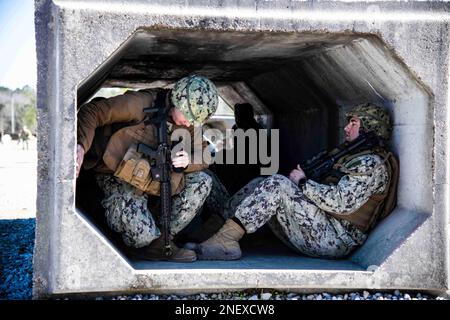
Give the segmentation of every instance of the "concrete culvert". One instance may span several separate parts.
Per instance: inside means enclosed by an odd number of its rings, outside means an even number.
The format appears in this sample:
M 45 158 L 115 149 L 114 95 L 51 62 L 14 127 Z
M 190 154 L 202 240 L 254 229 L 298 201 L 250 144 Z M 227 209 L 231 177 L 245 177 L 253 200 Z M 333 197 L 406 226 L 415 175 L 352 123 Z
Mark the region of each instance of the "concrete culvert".
M 448 117 L 446 93 L 447 74 L 437 71 L 431 74 L 425 65 L 438 63 L 431 57 L 442 57 L 447 49 L 440 46 L 426 58 L 420 60 L 413 50 L 406 49 L 404 41 L 412 38 L 420 48 L 433 40 L 416 38 L 410 31 L 423 22 L 408 22 L 407 27 L 391 22 L 381 22 L 373 28 L 367 23 L 354 24 L 350 18 L 337 23 L 321 19 L 288 24 L 276 18 L 254 26 L 252 18 L 237 18 L 235 26 L 226 18 L 210 17 L 200 18 L 188 14 L 165 20 L 155 14 L 143 14 L 132 10 L 126 14 L 96 6 L 88 9 L 78 8 L 77 1 L 54 3 L 44 0 L 37 8 L 37 33 L 48 38 L 48 44 L 37 49 L 41 72 L 39 89 L 40 121 L 40 152 L 39 175 L 41 184 L 46 184 L 51 192 L 39 196 L 34 288 L 36 296 L 72 293 L 113 292 L 199 292 L 252 288 L 272 288 L 299 291 L 325 288 L 336 289 L 422 289 L 443 291 L 447 288 L 447 236 L 444 231 L 447 220 L 448 179 L 445 167 L 448 143 L 447 131 L 444 127 Z M 107 227 L 100 202 L 102 195 L 90 174 L 83 173 L 75 184 L 73 154 L 76 143 L 76 110 L 95 96 L 103 88 L 122 88 L 137 89 L 169 86 L 179 78 L 192 73 L 205 75 L 217 85 L 224 110 L 209 121 L 211 127 L 227 128 L 233 124 L 232 109 L 236 103 L 250 102 L 254 107 L 256 118 L 263 127 L 280 131 L 279 173 L 286 175 L 300 162 L 341 142 L 346 110 L 358 104 L 372 101 L 388 109 L 394 124 L 390 148 L 401 161 L 397 208 L 373 230 L 364 245 L 345 259 L 335 260 L 314 259 L 296 254 L 274 237 L 267 228 L 246 237 L 242 244 L 244 257 L 236 261 L 199 261 L 189 264 L 137 260 L 129 256 L 121 238 Z M 90 51 L 95 38 L 106 34 L 111 37 Z M 58 28 L 48 31 L 42 26 L 55 16 Z M 106 22 L 120 27 L 116 35 L 106 31 Z M 429 28 L 436 33 L 444 27 L 437 23 Z M 429 35 L 428 28 L 420 27 L 417 32 Z M 225 171 L 217 170 L 219 178 L 227 179 Z M 54 50 L 55 57 L 46 55 L 47 50 Z M 81 23 L 91 20 L 93 27 Z M 436 34 L 446 44 L 448 39 Z M 76 20 L 68 14 L 75 11 Z M 52 15 L 45 9 L 53 7 Z

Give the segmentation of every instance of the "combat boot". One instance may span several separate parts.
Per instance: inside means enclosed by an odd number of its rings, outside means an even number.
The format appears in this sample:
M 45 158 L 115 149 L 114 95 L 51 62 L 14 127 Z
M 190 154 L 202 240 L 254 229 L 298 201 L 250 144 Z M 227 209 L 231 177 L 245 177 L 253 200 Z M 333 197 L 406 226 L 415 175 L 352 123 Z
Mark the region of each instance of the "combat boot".
M 242 238 L 245 233 L 244 229 L 231 219 L 228 219 L 220 230 L 211 238 L 195 246 L 195 250 L 197 254 L 198 259 L 203 260 L 233 260 L 240 259 L 242 255 L 238 241 Z
M 171 246 L 172 251 L 172 255 L 167 256 L 164 251 L 164 235 L 162 235 L 155 240 L 149 245 L 135 250 L 134 254 L 136 258 L 145 260 L 154 261 L 159 261 L 182 262 L 193 262 L 197 260 L 196 252 L 186 249 L 177 247 L 174 242 L 170 238 L 169 242 Z
M 192 232 L 187 232 L 180 237 L 176 236 L 178 237 L 174 240 L 181 243 L 190 243 L 190 246 L 196 246 L 194 245 L 207 240 L 208 239 L 218 232 L 220 228 L 224 225 L 225 221 L 223 217 L 218 214 L 213 213 L 200 227 L 198 227 Z M 188 246 L 183 246 L 188 249 L 192 249 Z

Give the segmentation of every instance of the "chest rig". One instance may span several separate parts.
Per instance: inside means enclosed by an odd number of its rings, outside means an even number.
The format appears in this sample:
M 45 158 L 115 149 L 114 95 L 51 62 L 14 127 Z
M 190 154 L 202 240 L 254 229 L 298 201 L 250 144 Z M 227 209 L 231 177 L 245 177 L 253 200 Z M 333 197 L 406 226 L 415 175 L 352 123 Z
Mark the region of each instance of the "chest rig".
M 321 182 L 327 184 L 337 184 L 344 175 L 356 176 L 357 175 L 369 175 L 376 171 L 379 166 L 385 166 L 389 177 L 388 184 L 383 193 L 373 194 L 359 209 L 348 215 L 340 215 L 328 212 L 332 216 L 340 220 L 344 220 L 348 221 L 354 225 L 360 230 L 365 233 L 374 227 L 376 223 L 390 214 L 395 207 L 397 199 L 397 189 L 399 174 L 399 163 L 397 158 L 391 153 L 380 147 L 374 147 L 374 148 L 366 150 L 353 154 L 342 157 L 337 161 L 329 175 L 325 176 Z M 368 172 L 359 173 L 351 169 L 357 166 L 358 162 L 357 158 L 371 154 L 377 154 L 383 161 Z

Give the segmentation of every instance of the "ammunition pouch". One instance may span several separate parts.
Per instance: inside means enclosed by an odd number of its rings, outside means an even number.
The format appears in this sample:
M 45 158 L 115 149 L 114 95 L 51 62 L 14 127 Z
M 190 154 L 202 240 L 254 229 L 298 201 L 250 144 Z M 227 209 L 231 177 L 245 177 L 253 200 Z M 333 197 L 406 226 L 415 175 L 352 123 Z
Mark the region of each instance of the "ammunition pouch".
M 156 196 L 160 196 L 160 182 L 153 179 L 152 172 L 152 168 L 149 160 L 141 153 L 137 151 L 137 144 L 131 144 L 118 166 L 114 174 L 114 176 L 130 184 L 136 188 L 142 193 L 145 193 Z M 184 187 L 184 172 L 171 172 L 171 194 L 175 195 L 181 192 Z
M 154 195 L 159 195 L 159 182 L 153 180 L 151 170 L 151 166 L 148 159 L 145 158 L 141 153 L 137 152 L 137 147 L 134 143 L 128 149 L 119 165 L 113 175 L 132 185 L 142 192 L 148 193 Z

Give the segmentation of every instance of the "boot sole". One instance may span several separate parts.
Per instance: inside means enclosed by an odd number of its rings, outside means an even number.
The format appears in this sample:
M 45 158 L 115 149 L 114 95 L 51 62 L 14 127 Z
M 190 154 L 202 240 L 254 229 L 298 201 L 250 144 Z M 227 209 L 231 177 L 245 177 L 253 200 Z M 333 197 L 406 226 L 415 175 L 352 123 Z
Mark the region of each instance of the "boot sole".
M 220 260 L 224 261 L 235 260 L 239 260 L 242 256 L 242 254 L 236 255 L 226 255 L 208 256 L 204 256 L 197 254 L 197 259 L 200 260 Z
M 197 256 L 195 256 L 190 259 L 177 259 L 162 257 L 155 257 L 155 258 L 143 256 L 141 255 L 133 255 L 133 258 L 141 260 L 152 261 L 152 262 L 161 261 L 172 262 L 187 263 L 194 262 L 197 260 Z
M 172 262 L 183 263 L 187 263 L 194 262 L 198 259 L 197 258 L 193 258 L 189 260 L 183 259 L 177 259 L 159 258 L 152 258 L 140 257 L 138 258 L 143 260 L 155 262 L 158 261 Z

